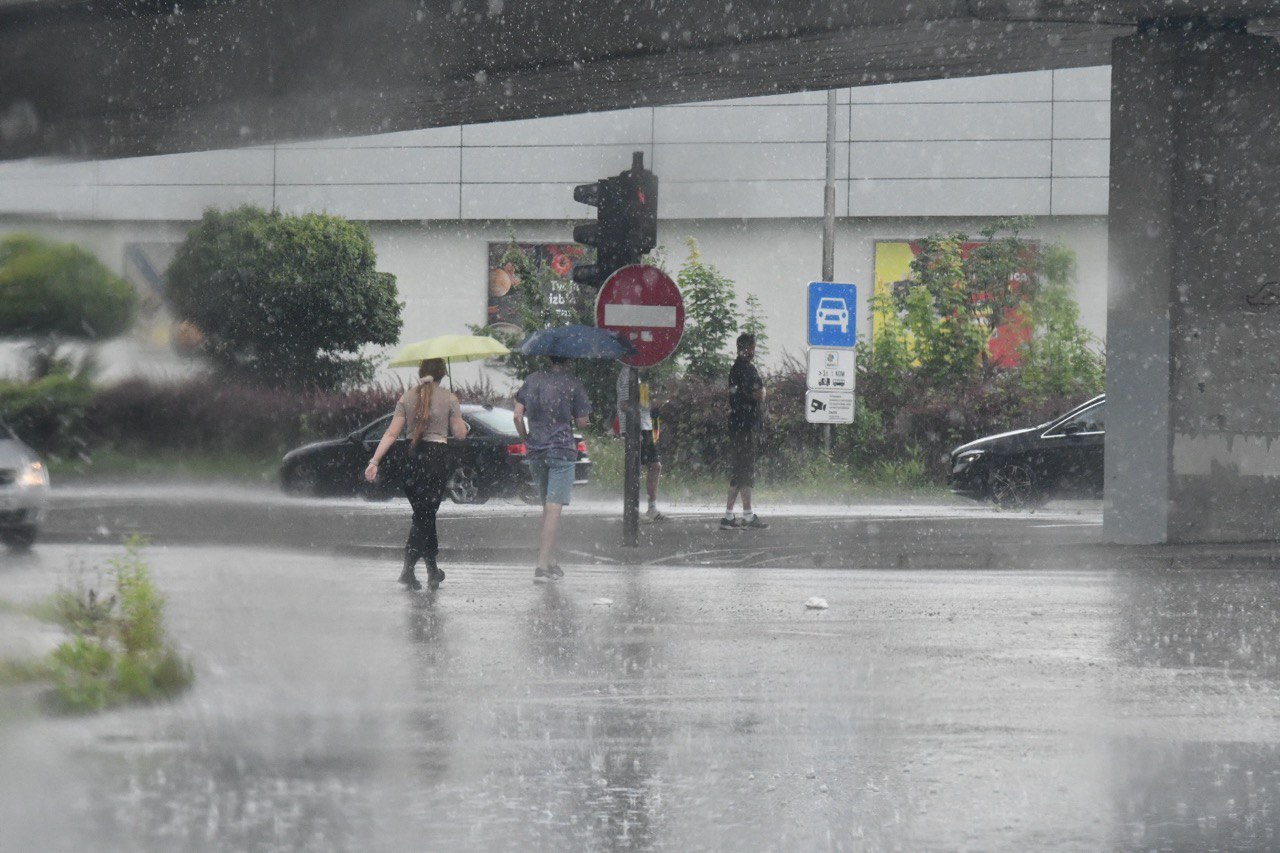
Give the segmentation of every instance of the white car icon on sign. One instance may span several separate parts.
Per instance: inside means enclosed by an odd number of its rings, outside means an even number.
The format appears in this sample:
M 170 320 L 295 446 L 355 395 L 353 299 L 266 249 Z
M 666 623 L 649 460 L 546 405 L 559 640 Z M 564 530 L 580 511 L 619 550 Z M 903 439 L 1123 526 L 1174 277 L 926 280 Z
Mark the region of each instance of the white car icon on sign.
M 842 334 L 848 334 L 849 314 L 846 302 L 843 298 L 821 298 L 816 311 L 816 319 L 817 329 L 820 333 L 828 326 L 839 326 Z

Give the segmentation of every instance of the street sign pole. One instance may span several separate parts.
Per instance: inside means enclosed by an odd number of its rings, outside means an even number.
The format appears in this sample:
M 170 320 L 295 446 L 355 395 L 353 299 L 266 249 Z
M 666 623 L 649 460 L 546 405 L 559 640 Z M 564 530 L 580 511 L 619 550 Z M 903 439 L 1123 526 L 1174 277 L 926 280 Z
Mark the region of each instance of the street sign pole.
M 808 289 L 808 365 L 805 401 L 806 422 L 823 425 L 823 443 L 825 451 L 830 452 L 830 424 L 852 423 L 854 419 L 854 386 L 857 334 L 857 287 L 852 284 L 825 281 L 810 283 Z
M 628 369 L 627 386 L 627 398 L 624 414 L 625 458 L 624 481 L 624 547 L 638 547 L 639 540 L 640 446 L 641 441 L 639 417 L 639 369 L 631 365 Z
M 636 264 L 616 270 L 604 283 L 596 297 L 596 326 L 617 332 L 633 345 L 635 353 L 620 360 L 630 368 L 625 378 L 627 402 L 621 415 L 624 421 L 620 426 L 624 436 L 624 546 L 638 546 L 641 435 L 640 426 L 641 395 L 638 368 L 652 366 L 669 357 L 677 347 L 683 332 L 685 319 L 683 297 L 676 283 L 658 268 Z

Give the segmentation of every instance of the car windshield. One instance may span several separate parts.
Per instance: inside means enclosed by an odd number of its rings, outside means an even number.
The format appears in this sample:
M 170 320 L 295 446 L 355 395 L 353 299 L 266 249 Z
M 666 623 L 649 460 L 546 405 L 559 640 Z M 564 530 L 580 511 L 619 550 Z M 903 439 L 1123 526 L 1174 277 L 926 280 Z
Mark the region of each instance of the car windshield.
M 1106 429 L 1103 417 L 1106 413 L 1106 402 L 1101 402 L 1095 406 L 1091 406 L 1059 424 L 1053 431 L 1055 435 L 1063 433 L 1100 433 Z
M 518 435 L 514 422 L 514 412 L 504 408 L 481 408 L 468 409 L 464 414 L 471 420 L 496 433 L 506 435 Z
M 1104 430 L 1104 419 L 1105 403 L 1098 404 L 1079 413 L 1069 420 L 1060 425 L 1060 429 L 1064 430 L 1073 429 L 1083 432 L 1100 432 Z

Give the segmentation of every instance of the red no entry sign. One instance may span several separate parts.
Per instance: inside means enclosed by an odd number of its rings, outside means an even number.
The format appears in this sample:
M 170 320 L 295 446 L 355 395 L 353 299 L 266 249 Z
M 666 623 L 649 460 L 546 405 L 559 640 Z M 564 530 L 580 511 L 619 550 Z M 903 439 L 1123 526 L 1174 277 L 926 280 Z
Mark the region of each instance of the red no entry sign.
M 684 329 L 685 313 L 683 299 L 678 287 L 672 279 L 655 266 L 631 265 L 616 270 L 601 287 L 596 302 L 596 326 L 625 335 L 637 350 L 637 354 L 622 359 L 623 363 L 636 367 L 652 366 L 670 356 L 680 341 Z

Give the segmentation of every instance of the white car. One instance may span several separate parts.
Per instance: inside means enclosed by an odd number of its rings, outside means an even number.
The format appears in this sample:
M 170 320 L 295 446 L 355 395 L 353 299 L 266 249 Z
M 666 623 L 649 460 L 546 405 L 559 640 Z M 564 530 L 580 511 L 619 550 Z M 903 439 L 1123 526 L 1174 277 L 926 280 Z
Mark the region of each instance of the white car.
M 842 334 L 848 334 L 849 318 L 849 313 L 846 301 L 840 298 L 821 298 L 816 311 L 816 324 L 819 332 L 823 331 L 827 326 L 839 326 Z
M 0 542 L 14 549 L 27 549 L 34 543 L 38 530 L 46 515 L 49 499 L 50 482 L 47 468 L 34 451 L 22 442 L 4 423 L 0 421 Z

